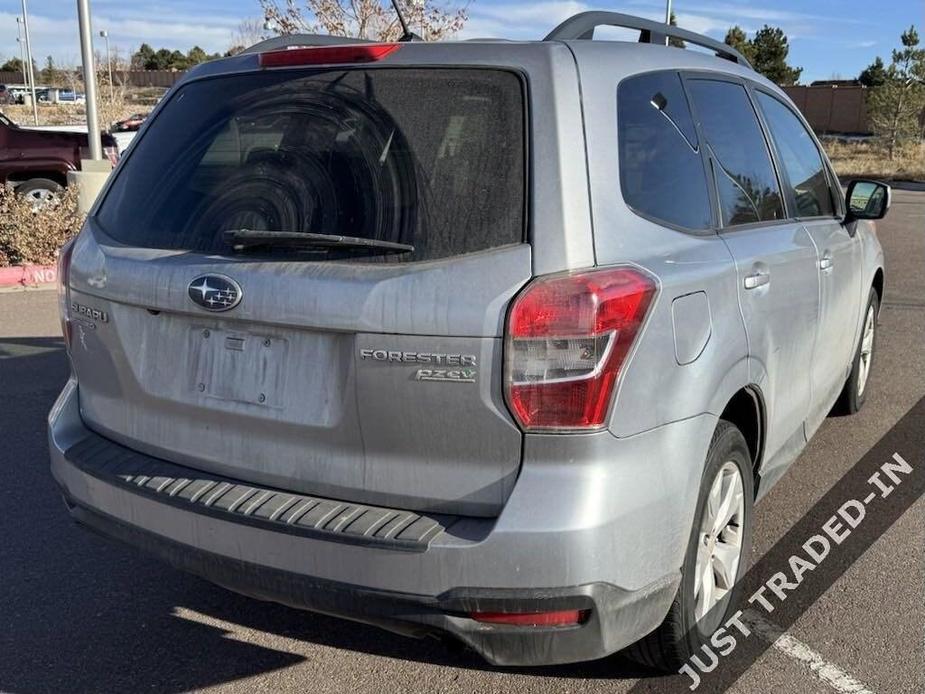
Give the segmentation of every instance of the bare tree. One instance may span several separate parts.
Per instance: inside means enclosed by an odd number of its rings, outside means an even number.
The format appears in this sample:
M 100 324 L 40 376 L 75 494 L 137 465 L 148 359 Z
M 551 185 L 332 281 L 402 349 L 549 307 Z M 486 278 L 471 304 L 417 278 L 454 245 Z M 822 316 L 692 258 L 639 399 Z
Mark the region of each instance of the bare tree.
M 264 26 L 264 20 L 255 18 L 250 18 L 241 21 L 234 33 L 232 37 L 232 42 L 226 54 L 227 55 L 234 55 L 266 38 L 268 32 Z
M 402 34 L 400 23 L 390 3 L 377 0 L 272 0 L 259 0 L 265 18 L 277 34 L 310 33 L 319 33 L 384 41 L 396 41 Z M 398 0 L 410 30 L 429 42 L 449 38 L 461 30 L 468 18 L 466 5 L 453 5 L 427 0 Z

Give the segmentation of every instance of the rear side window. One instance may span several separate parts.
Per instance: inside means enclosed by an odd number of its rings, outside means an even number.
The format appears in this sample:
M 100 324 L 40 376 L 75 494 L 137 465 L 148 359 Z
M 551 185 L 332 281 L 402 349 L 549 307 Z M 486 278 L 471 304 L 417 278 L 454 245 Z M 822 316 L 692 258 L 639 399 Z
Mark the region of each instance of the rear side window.
M 354 69 L 350 70 L 274 70 L 201 80 L 180 88 L 157 117 L 148 133 L 139 141 L 101 206 L 97 221 L 110 236 L 127 245 L 223 254 L 232 252 L 223 232 L 240 229 L 343 235 L 414 245 L 415 252 L 388 259 L 419 260 L 445 257 L 523 241 L 525 224 L 525 117 L 522 80 L 507 71 L 474 69 Z M 284 247 L 273 252 L 289 256 L 306 252 Z M 341 250 L 320 257 L 357 257 Z
M 693 79 L 688 83 L 701 129 L 711 153 L 722 215 L 723 225 L 729 226 L 782 219 L 785 215 L 779 186 L 767 144 L 745 88 L 737 83 L 709 80 Z
M 764 114 L 773 140 L 776 146 L 782 166 L 786 173 L 796 201 L 797 215 L 803 217 L 834 216 L 835 212 L 831 191 L 822 158 L 813 139 L 804 126 L 788 107 L 775 98 L 762 92 L 757 92 L 757 99 Z
M 641 75 L 624 80 L 617 89 L 620 173 L 623 198 L 628 205 L 645 216 L 697 231 L 712 226 L 709 192 L 691 112 L 678 73 L 662 72 Z

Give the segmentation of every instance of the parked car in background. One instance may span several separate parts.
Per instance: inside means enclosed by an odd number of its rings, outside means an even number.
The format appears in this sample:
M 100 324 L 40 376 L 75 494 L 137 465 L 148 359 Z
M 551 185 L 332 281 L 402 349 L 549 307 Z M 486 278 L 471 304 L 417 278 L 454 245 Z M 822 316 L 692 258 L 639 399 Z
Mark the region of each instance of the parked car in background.
M 133 132 L 138 130 L 147 118 L 148 114 L 141 113 L 137 113 L 112 124 L 111 130 L 117 132 Z
M 6 100 L 0 99 L 0 103 L 20 104 L 24 104 L 26 100 L 31 94 L 31 89 L 25 85 L 13 85 L 7 87 L 8 96 Z M 48 103 L 52 100 L 50 94 L 53 90 L 53 88 L 36 84 L 35 90 L 36 100 L 39 103 Z M 75 100 L 71 99 L 72 104 Z
M 14 104 L 20 104 L 24 103 L 25 96 L 29 90 L 22 86 L 8 87 L 9 98 L 9 103 Z
M 889 207 L 889 189 L 879 182 L 853 182 L 845 196 L 821 146 L 789 98 L 731 47 L 701 35 L 626 15 L 589 11 L 566 21 L 541 42 L 499 41 L 367 43 L 313 36 L 284 36 L 190 70 L 144 129 L 59 265 L 62 321 L 73 373 L 48 418 L 52 471 L 76 520 L 243 594 L 364 621 L 408 634 L 450 633 L 498 665 L 538 665 L 598 658 L 633 644 L 637 659 L 675 672 L 738 607 L 739 579 L 749 566 L 754 505 L 785 472 L 832 409 L 857 413 L 868 393 L 885 268 L 874 224 Z M 589 41 L 598 25 L 638 29 L 640 42 Z M 713 54 L 665 46 L 669 35 Z
M 17 193 L 32 198 L 38 205 L 67 186 L 67 172 L 81 170 L 81 158 L 89 158 L 89 146 L 87 133 L 37 129 L 21 127 L 4 115 L 0 113 L 0 181 L 15 186 Z M 119 160 L 119 148 L 112 135 L 103 132 L 102 139 L 104 154 L 114 166 Z
M 86 98 L 85 94 L 69 90 L 59 90 L 58 93 L 57 99 L 59 103 L 71 103 L 82 104 L 86 103 Z

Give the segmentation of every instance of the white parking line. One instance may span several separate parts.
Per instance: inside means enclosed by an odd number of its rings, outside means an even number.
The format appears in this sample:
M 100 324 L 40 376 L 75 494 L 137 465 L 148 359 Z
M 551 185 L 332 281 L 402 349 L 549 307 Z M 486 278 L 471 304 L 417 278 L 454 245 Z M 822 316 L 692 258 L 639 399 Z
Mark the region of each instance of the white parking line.
M 834 664 L 825 660 L 822 655 L 788 634 L 753 610 L 746 610 L 743 615 L 743 621 L 755 633 L 769 643 L 777 650 L 800 663 L 811 671 L 815 677 L 836 691 L 845 694 L 873 694 L 869 688 Z

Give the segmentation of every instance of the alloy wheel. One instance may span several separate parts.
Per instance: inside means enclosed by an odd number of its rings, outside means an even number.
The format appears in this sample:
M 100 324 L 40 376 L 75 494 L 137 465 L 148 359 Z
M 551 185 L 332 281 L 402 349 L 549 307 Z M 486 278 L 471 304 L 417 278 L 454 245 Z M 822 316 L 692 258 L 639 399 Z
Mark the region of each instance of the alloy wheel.
M 728 460 L 719 470 L 710 488 L 698 536 L 697 557 L 695 567 L 695 618 L 699 624 L 710 610 L 723 600 L 734 586 L 741 559 L 745 505 L 742 476 L 736 463 Z
M 861 344 L 858 368 L 857 389 L 857 396 L 862 396 L 865 390 L 870 371 L 874 344 L 875 324 L 874 306 L 872 305 L 868 307 Z
M 24 197 L 32 204 L 33 210 L 37 210 L 57 200 L 57 192 L 50 189 L 40 188 L 29 191 Z

